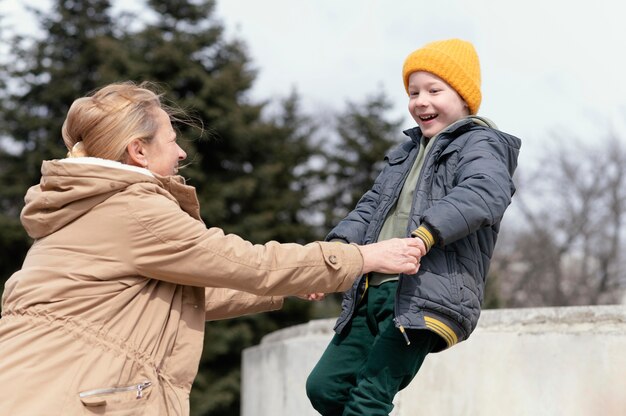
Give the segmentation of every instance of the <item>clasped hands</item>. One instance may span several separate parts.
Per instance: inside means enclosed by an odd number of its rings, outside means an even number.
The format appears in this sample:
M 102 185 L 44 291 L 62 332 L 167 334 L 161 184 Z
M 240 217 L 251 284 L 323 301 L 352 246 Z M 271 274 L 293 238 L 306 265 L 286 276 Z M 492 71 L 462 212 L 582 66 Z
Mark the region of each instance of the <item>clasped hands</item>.
M 419 270 L 421 257 L 425 255 L 427 251 L 425 244 L 421 239 L 417 238 L 395 238 L 371 244 L 357 246 L 363 257 L 363 264 L 362 275 L 371 272 L 376 272 L 386 274 L 415 274 Z M 297 295 L 298 298 L 313 301 L 318 301 L 324 299 L 324 293 L 310 293 L 312 294 Z

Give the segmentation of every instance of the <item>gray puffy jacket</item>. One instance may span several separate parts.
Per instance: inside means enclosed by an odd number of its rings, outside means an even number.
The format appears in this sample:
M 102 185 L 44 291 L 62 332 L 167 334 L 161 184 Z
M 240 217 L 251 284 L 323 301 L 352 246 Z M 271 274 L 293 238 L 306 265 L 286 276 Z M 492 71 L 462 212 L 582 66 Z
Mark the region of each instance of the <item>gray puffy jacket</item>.
M 434 234 L 437 242 L 422 260 L 419 272 L 415 275 L 400 275 L 395 302 L 395 323 L 398 328 L 429 329 L 439 334 L 445 342 L 438 350 L 444 349 L 466 339 L 476 327 L 484 294 L 485 280 L 496 241 L 501 220 L 515 190 L 512 178 L 517 162 L 521 141 L 513 136 L 475 122 L 475 116 L 457 122 L 442 131 L 427 155 L 416 188 L 406 235 L 424 223 Z M 360 244 L 375 243 L 387 215 L 397 200 L 403 184 L 419 150 L 422 131 L 417 127 L 403 132 L 411 139 L 392 150 L 385 157 L 386 165 L 369 191 L 365 193 L 353 211 L 328 234 L 327 240 L 339 239 Z M 365 280 L 362 276 L 343 297 L 342 311 L 335 327 L 335 332 L 340 333 L 348 323 L 365 288 Z

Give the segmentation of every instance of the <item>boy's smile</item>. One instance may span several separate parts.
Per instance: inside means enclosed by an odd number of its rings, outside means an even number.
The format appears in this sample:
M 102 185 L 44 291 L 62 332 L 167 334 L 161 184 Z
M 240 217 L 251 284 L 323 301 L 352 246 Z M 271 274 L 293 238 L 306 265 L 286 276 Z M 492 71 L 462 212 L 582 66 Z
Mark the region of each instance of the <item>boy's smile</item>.
M 431 138 L 448 126 L 456 121 L 469 115 L 469 110 L 466 104 L 459 94 L 449 85 L 439 77 L 428 72 L 422 71 L 418 71 L 410 74 L 408 83 L 409 99 L 408 109 L 411 115 L 417 123 L 425 137 Z

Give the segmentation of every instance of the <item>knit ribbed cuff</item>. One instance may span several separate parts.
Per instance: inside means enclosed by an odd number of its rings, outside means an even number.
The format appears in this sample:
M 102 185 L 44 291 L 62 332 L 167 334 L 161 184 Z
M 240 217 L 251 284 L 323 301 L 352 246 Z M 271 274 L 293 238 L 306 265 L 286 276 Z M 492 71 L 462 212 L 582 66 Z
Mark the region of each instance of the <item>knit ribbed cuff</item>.
M 424 243 L 426 247 L 427 253 L 435 243 L 435 239 L 433 235 L 428 228 L 424 225 L 420 225 L 418 228 L 411 233 L 411 236 L 420 238 Z

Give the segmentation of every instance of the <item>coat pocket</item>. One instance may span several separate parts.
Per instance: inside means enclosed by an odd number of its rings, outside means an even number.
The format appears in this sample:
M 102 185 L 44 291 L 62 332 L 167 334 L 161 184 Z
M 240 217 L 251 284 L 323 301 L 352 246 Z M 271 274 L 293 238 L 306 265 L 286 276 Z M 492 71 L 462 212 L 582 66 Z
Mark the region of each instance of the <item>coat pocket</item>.
M 135 384 L 123 386 L 99 388 L 79 392 L 79 398 L 84 406 L 89 407 L 95 407 L 106 406 L 106 410 L 112 410 L 120 408 L 131 408 L 143 406 L 150 394 L 152 383 L 149 379 Z

